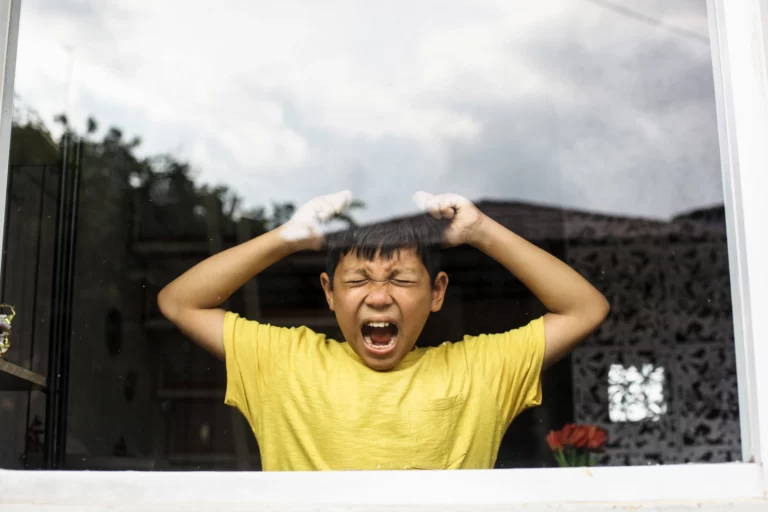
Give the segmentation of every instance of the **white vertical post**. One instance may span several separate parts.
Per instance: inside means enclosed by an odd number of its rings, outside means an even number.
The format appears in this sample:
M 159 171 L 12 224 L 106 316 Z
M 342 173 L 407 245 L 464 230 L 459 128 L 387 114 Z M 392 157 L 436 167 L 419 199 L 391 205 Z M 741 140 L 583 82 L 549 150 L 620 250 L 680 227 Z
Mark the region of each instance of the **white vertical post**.
M 9 165 L 10 142 L 13 110 L 14 82 L 18 36 L 19 19 L 21 6 L 21 0 L 0 0 L 0 157 L 0 251 L 3 247 L 5 219 Z M 2 275 L 2 260 L 0 256 L 0 275 Z
M 765 0 L 710 0 L 708 5 L 712 48 L 726 208 L 739 381 L 739 395 L 742 430 L 742 442 L 745 460 L 755 460 L 763 469 L 764 489 L 768 489 L 768 482 L 765 464 L 768 460 L 768 346 L 768 61 L 766 57 L 766 8 L 768 4 Z

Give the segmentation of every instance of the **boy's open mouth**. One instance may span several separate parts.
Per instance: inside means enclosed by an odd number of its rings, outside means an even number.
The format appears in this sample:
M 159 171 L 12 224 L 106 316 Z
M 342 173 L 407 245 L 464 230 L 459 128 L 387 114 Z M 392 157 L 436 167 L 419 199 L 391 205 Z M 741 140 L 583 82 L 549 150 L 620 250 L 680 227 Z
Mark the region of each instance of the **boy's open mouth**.
M 361 329 L 363 338 L 368 349 L 374 352 L 381 353 L 385 353 L 393 349 L 396 344 L 398 336 L 398 328 L 394 323 L 387 321 L 372 321 L 364 323 Z

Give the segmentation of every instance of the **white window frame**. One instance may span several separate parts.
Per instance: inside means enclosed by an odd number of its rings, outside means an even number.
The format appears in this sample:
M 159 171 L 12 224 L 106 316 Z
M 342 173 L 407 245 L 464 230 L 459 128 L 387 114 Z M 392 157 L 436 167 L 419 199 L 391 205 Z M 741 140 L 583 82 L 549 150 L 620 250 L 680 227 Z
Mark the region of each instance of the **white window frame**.
M 2 250 L 4 237 L 10 144 L 10 139 L 13 111 L 14 82 L 21 1 L 1 0 L 0 5 L 0 85 L 0 250 Z M 0 257 L 0 276 L 2 273 L 2 257 Z
M 657 504 L 667 501 L 669 510 L 687 510 L 695 505 L 714 510 L 723 502 L 738 503 L 751 510 L 768 509 L 768 474 L 763 467 L 768 458 L 768 279 L 768 227 L 761 225 L 768 217 L 768 0 L 707 0 L 717 106 L 732 289 L 743 453 L 745 463 L 701 464 L 633 467 L 598 467 L 587 469 L 523 469 L 450 472 L 244 473 L 176 473 L 0 471 L 0 503 L 10 505 L 9 510 L 103 510 L 167 510 L 172 504 L 180 510 L 208 510 L 223 503 L 228 510 L 249 510 L 258 505 L 274 510 L 302 507 L 370 511 L 374 505 L 419 510 L 447 505 L 477 509 L 485 505 L 508 506 L 527 504 L 530 510 L 548 510 L 570 503 L 568 509 L 591 510 L 606 510 L 618 503 Z M 21 0 L 0 0 L 0 42 L 2 49 L 0 135 L 0 245 L 3 232 L 16 44 Z

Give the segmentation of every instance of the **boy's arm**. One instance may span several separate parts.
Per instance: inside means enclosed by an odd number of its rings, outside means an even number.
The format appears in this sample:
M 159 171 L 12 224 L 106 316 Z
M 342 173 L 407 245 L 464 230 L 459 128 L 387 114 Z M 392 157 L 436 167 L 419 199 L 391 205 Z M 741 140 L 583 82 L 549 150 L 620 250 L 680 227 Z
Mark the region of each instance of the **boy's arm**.
M 220 359 L 224 359 L 223 331 L 225 312 L 219 308 L 233 293 L 266 268 L 296 251 L 307 249 L 319 249 L 324 242 L 318 227 L 348 206 L 351 200 L 351 192 L 345 191 L 336 194 L 315 198 L 300 208 L 286 224 L 265 234 L 208 258 L 186 272 L 165 287 L 158 295 L 158 303 L 161 313 L 172 322 L 186 335 L 196 343 Z
M 445 243 L 451 247 L 465 242 L 477 248 L 501 264 L 520 280 L 544 305 L 550 311 L 543 317 L 546 343 L 544 358 L 544 367 L 549 366 L 566 355 L 603 322 L 609 311 L 609 303 L 603 295 L 577 272 L 557 258 L 520 237 L 481 212 L 468 199 L 452 194 L 433 196 L 419 192 L 414 197 L 415 202 L 438 218 L 453 219 L 444 235 Z

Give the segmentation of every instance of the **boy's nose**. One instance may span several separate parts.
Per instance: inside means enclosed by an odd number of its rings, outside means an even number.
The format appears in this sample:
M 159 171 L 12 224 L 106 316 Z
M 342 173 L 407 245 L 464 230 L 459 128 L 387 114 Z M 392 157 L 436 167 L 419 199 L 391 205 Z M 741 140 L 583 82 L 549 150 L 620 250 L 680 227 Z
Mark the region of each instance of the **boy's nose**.
M 366 305 L 379 308 L 391 305 L 393 301 L 391 296 L 388 292 L 388 288 L 386 284 L 385 286 L 377 287 L 368 294 L 365 301 Z

